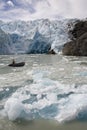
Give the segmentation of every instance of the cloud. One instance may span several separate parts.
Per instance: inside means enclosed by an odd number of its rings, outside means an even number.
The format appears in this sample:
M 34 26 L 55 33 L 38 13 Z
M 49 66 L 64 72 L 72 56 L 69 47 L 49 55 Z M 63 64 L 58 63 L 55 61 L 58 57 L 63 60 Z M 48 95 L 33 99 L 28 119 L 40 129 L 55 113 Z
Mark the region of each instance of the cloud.
M 13 2 L 9 0 L 8 2 L 7 0 L 7 5 L 13 7 L 14 7 L 14 6 Z
M 82 17 L 80 18 L 87 17 L 87 0 L 69 0 L 71 5 L 71 9 L 70 14 L 72 17 L 80 17 L 78 18 Z
M 0 0 L 0 19 L 5 19 L 14 20 L 18 19 L 27 20 L 33 19 L 48 18 L 56 18 L 58 16 L 66 17 L 71 18 L 83 18 L 87 16 L 87 0 Z
M 5 2 L 0 1 L 0 10 L 2 10 L 5 4 L 3 3 Z

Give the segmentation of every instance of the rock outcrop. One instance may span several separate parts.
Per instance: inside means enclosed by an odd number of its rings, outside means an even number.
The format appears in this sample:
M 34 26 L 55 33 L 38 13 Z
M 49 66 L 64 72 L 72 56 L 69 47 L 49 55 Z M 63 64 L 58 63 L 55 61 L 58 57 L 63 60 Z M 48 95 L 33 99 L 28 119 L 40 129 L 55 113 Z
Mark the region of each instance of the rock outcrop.
M 47 54 L 54 54 L 55 56 L 56 52 L 53 50 L 55 49 L 49 49 Z
M 65 44 L 64 45 L 62 51 L 64 55 L 79 56 L 87 56 L 87 21 L 78 21 L 75 25 L 72 31 L 71 29 L 69 32 L 70 35 L 72 35 L 72 37 L 71 41 Z

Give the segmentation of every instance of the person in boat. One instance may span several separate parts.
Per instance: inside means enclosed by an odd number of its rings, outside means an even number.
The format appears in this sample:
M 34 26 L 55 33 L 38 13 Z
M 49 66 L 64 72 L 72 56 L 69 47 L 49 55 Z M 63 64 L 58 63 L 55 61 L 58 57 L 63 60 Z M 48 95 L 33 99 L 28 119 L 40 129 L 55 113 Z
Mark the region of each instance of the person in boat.
M 13 58 L 12 64 L 15 64 L 16 63 L 14 59 Z
M 13 67 L 21 67 L 25 65 L 25 62 L 22 62 L 16 63 L 14 59 L 13 59 L 11 64 L 7 65 Z

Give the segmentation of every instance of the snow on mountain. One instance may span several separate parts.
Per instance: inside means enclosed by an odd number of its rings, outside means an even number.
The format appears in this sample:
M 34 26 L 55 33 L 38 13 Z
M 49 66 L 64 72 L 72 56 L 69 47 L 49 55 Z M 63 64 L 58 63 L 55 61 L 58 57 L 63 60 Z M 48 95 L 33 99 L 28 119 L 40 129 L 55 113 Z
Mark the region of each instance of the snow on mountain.
M 9 35 L 10 39 L 11 42 L 12 40 L 12 44 L 9 44 L 9 48 L 11 46 L 13 47 L 14 53 L 32 53 L 46 53 L 50 45 L 52 49 L 54 49 L 56 52 L 60 51 L 61 48 L 63 44 L 69 40 L 68 33 L 67 23 L 70 21 L 66 19 L 62 20 L 56 20 L 40 19 L 41 20 L 27 21 L 16 21 L 4 23 L 0 25 L 1 31 L 2 29 L 4 33 Z M 6 42 L 4 43 L 3 41 L 3 44 L 7 44 Z M 8 40 L 7 41 L 8 43 Z

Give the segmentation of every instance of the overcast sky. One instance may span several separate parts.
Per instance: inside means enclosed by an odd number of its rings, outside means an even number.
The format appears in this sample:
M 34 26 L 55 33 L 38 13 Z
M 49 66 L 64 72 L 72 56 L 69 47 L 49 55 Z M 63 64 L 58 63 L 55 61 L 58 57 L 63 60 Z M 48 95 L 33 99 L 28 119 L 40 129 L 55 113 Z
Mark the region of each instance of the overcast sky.
M 18 19 L 27 20 L 36 19 L 45 18 L 49 18 L 53 19 L 54 17 L 54 19 L 60 16 L 60 17 L 77 18 L 82 18 L 87 17 L 87 0 L 0 0 L 0 19 L 5 20 L 14 20 Z

